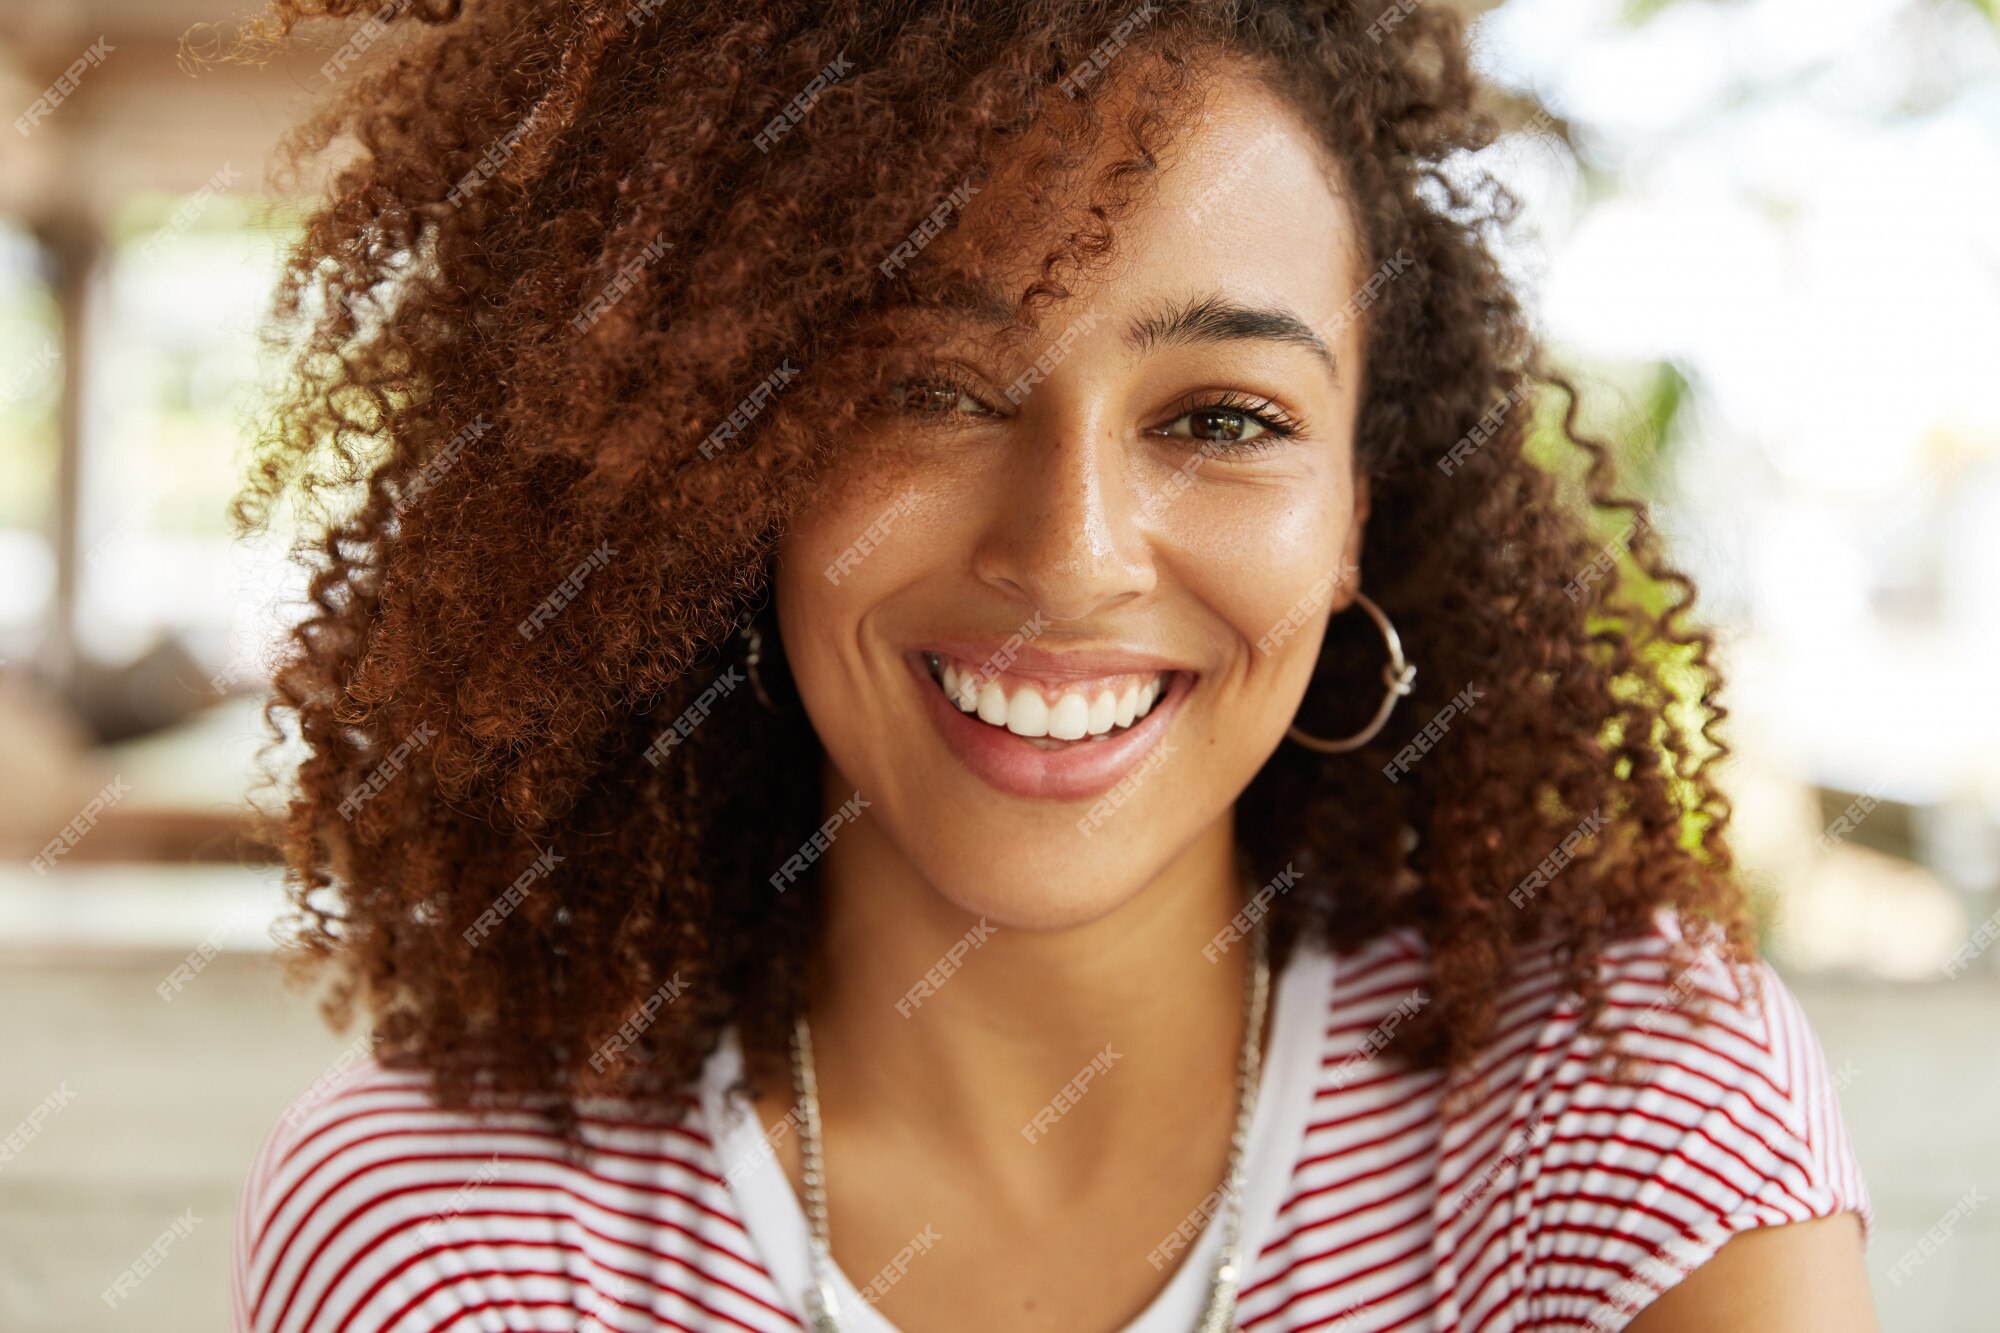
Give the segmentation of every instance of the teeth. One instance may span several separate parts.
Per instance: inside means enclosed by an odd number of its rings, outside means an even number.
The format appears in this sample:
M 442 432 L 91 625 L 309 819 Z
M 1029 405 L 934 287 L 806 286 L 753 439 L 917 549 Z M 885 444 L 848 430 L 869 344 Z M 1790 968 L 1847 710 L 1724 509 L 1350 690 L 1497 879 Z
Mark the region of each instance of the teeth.
M 1010 732 L 1027 737 L 1041 737 L 1049 734 L 1050 709 L 1038 692 L 1031 689 L 1020 689 L 1009 702 L 1005 725 Z
M 1143 719 L 1158 699 L 1165 680 L 1159 673 L 1142 682 L 1127 681 L 1121 690 L 1099 685 L 1093 695 L 1088 687 L 1060 692 L 1051 703 L 1035 685 L 1021 685 L 1010 695 L 997 680 L 983 680 L 971 669 L 964 670 L 934 654 L 926 655 L 934 677 L 955 706 L 987 723 L 1027 738 L 1046 738 L 1049 743 L 1103 736 Z
M 1088 733 L 1093 735 L 1107 733 L 1116 723 L 1117 705 L 1116 698 L 1111 691 L 1107 690 L 1099 693 L 1090 705 L 1087 726 Z
M 996 726 L 1007 727 L 1010 714 L 1010 707 L 1007 698 L 997 683 L 988 682 L 980 690 L 977 709 L 978 715 L 983 721 Z
M 1089 722 L 1090 706 L 1081 695 L 1066 692 L 1049 713 L 1047 734 L 1058 739 L 1071 740 L 1078 739 L 1086 734 Z
M 978 702 L 978 691 L 968 672 L 962 676 L 953 664 L 944 663 L 940 675 L 945 692 L 962 711 L 971 712 L 976 709 Z

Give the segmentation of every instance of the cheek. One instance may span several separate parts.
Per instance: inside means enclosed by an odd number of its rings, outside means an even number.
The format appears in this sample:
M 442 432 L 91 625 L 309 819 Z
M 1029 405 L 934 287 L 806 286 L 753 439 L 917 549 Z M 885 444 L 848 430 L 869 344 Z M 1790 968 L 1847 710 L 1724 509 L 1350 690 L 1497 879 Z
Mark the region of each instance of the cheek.
M 792 670 L 808 700 L 841 698 L 847 708 L 858 702 L 847 698 L 865 680 L 863 650 L 868 624 L 894 606 L 898 593 L 918 583 L 952 552 L 945 542 L 952 527 L 944 518 L 936 488 L 893 460 L 874 455 L 828 472 L 808 505 L 793 517 L 777 546 L 776 594 L 780 629 L 791 655 Z
M 1245 675 L 1271 680 L 1273 671 L 1287 678 L 1297 675 L 1301 690 L 1319 637 L 1317 629 L 1330 607 L 1351 594 L 1354 576 L 1339 584 L 1342 557 L 1352 520 L 1351 495 L 1343 489 L 1297 479 L 1267 486 L 1217 489 L 1177 503 L 1162 537 L 1174 563 L 1175 575 L 1197 601 L 1226 623 Z

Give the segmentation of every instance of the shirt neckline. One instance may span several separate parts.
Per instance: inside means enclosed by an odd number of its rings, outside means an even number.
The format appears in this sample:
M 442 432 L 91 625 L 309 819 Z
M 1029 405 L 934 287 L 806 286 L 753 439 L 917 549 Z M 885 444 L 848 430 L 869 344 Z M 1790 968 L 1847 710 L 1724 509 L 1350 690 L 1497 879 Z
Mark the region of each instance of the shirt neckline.
M 1262 1066 L 1246 1157 L 1239 1287 L 1250 1286 L 1260 1250 L 1273 1227 L 1298 1158 L 1317 1087 L 1320 1047 L 1335 967 L 1334 957 L 1314 941 L 1300 940 L 1274 986 L 1273 1032 Z M 791 1311 L 803 1313 L 811 1281 L 807 1226 L 802 1205 L 779 1164 L 752 1103 L 727 1091 L 744 1067 L 739 1035 L 731 1024 L 706 1063 L 698 1092 L 717 1160 L 743 1227 Z M 1174 1274 L 1144 1310 L 1117 1333 L 1183 1333 L 1199 1318 L 1221 1239 L 1219 1206 L 1175 1262 Z M 845 1272 L 834 1264 L 831 1277 L 843 1327 L 855 1333 L 903 1333 L 863 1297 Z

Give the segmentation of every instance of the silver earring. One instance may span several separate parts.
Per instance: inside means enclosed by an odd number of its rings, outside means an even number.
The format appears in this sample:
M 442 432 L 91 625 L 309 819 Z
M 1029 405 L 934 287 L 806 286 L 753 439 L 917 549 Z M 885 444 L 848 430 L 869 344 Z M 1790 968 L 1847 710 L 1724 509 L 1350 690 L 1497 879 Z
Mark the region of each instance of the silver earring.
M 1374 737 L 1387 720 L 1399 697 L 1412 692 L 1416 667 L 1405 660 L 1397 632 L 1380 608 L 1357 588 L 1355 598 L 1374 619 L 1386 639 L 1390 658 L 1381 673 L 1388 689 L 1371 723 L 1361 731 L 1349 737 L 1331 740 L 1310 736 L 1294 725 L 1287 729 L 1287 738 L 1320 753 L 1340 753 L 1356 749 Z
M 739 633 L 747 642 L 746 661 L 746 671 L 753 689 L 761 704 L 768 712 L 777 713 L 782 711 L 773 702 L 761 682 L 758 668 L 762 658 L 763 638 L 761 631 L 753 619 L 743 625 Z

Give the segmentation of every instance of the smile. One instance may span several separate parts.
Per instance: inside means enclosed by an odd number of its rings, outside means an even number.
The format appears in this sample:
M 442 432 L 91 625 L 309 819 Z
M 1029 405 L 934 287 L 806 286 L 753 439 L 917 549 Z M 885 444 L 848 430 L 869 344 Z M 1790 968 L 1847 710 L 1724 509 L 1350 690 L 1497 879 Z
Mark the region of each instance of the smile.
M 962 712 L 1021 737 L 1063 742 L 1098 738 L 1123 732 L 1148 715 L 1174 673 L 1165 671 L 1108 675 L 1087 680 L 1051 683 L 1003 673 L 982 675 L 973 665 L 936 652 L 923 654 L 928 672 L 949 700 Z
M 938 647 L 905 654 L 921 709 L 929 716 L 949 752 L 987 786 L 1008 795 L 1041 800 L 1087 800 L 1103 795 L 1157 749 L 1171 756 L 1177 748 L 1161 744 L 1198 678 L 1192 670 L 1168 668 L 1105 672 L 1104 667 L 1149 666 L 1142 661 L 1064 662 L 1025 653 L 1006 670 L 980 669 L 981 657 L 956 656 Z

